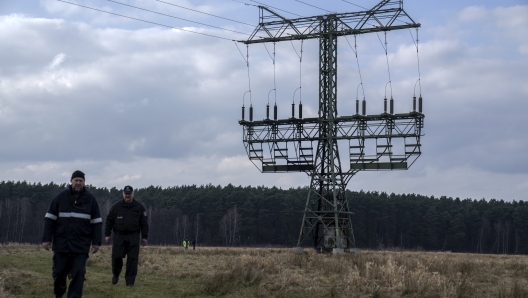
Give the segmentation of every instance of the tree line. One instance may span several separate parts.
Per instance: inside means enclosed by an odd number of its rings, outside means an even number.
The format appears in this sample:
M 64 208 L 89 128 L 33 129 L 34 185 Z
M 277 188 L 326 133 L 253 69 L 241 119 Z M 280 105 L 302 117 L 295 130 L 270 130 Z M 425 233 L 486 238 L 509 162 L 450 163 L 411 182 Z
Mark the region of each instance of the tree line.
M 502 200 L 480 200 L 427 196 L 415 194 L 389 194 L 382 192 L 346 191 L 352 220 L 355 243 L 358 248 L 444 251 L 503 254 L 528 254 L 528 202 L 518 201 L 506 202 Z M 149 243 L 157 245 L 181 245 L 184 239 L 196 239 L 198 245 L 217 246 L 262 246 L 271 245 L 296 246 L 308 191 L 307 187 L 284 189 L 260 186 L 216 186 L 210 185 L 186 185 L 163 188 L 152 186 L 135 190 L 135 199 L 145 205 L 149 215 L 150 232 Z M 51 200 L 68 185 L 51 183 L 47 184 L 7 181 L 1 181 L 0 186 L 0 243 L 18 242 L 23 243 L 40 243 L 44 217 Z M 122 190 L 115 188 L 101 188 L 90 185 L 86 187 L 97 197 L 104 222 L 112 204 L 122 199 Z M 308 247 L 312 243 L 303 243 Z

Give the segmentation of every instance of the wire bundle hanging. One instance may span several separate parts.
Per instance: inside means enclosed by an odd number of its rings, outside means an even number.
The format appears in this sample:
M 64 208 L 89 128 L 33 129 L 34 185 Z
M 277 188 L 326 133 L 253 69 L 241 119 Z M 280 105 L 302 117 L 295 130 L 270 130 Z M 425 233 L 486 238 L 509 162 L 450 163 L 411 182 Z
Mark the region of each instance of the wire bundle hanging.
M 266 108 L 266 119 L 270 120 L 269 115 L 269 96 L 273 90 L 274 92 L 274 120 L 277 120 L 277 110 L 276 97 L 277 93 L 276 88 L 276 45 L 277 44 L 273 43 L 273 55 L 271 55 L 268 49 L 265 44 L 263 44 L 268 54 L 272 60 L 273 64 L 273 70 L 274 80 L 273 78 L 274 88 L 268 92 L 268 102 Z
M 392 91 L 392 86 L 390 70 L 388 55 L 388 54 L 388 53 L 387 32 L 384 32 L 384 44 L 381 40 L 378 33 L 378 38 L 381 44 L 384 49 L 386 57 L 388 76 L 389 80 L 386 84 L 385 87 L 384 108 L 384 112 L 387 113 L 387 85 L 389 86 L 390 90 L 390 114 L 394 114 L 394 103 Z
M 295 118 L 295 95 L 298 89 L 299 91 L 299 119 L 302 119 L 302 66 L 303 46 L 303 40 L 301 40 L 300 55 L 299 53 L 295 47 L 293 43 L 293 41 L 291 41 L 292 46 L 295 52 L 299 58 L 300 63 L 299 64 L 299 87 L 294 91 L 292 103 L 292 118 Z
M 248 79 L 248 90 L 244 93 L 243 97 L 242 116 L 242 120 L 245 120 L 245 97 L 247 93 L 249 93 L 250 107 L 250 113 L 249 111 L 250 121 L 254 120 L 253 119 L 253 111 L 251 93 L 251 82 L 250 78 L 249 61 L 249 45 L 246 45 L 246 56 L 245 58 L 241 51 L 236 42 L 234 41 L 235 45 L 237 48 L 242 57 L 246 63 L 247 67 Z
M 409 32 L 413 40 L 413 42 L 416 48 L 417 62 L 418 79 L 414 86 L 413 103 L 413 111 L 416 111 L 416 86 L 418 83 L 419 89 L 419 97 L 418 110 L 421 114 L 422 110 L 422 104 L 421 83 L 421 77 L 420 66 L 419 51 L 419 47 L 418 28 L 416 28 L 416 41 L 409 28 Z
M 362 114 L 365 115 L 366 113 L 366 101 L 364 89 L 359 61 L 358 55 L 357 44 L 357 37 L 358 36 L 354 35 L 354 47 L 352 47 L 347 37 L 345 35 L 345 38 L 348 44 L 354 53 L 356 58 L 358 69 L 360 79 L 360 83 L 357 87 L 356 94 L 356 114 L 359 114 L 359 100 L 358 96 L 359 92 L 359 88 L 361 85 L 363 95 L 362 108 Z

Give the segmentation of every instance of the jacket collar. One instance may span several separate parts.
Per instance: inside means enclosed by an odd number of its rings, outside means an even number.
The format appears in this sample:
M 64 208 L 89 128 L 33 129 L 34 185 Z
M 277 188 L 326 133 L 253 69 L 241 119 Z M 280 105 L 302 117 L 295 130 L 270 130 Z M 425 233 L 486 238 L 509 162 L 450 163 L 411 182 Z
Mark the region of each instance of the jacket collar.
M 71 185 L 72 184 L 68 185 L 68 189 L 71 196 L 72 195 L 76 194 L 73 190 Z M 86 189 L 83 185 L 83 189 L 78 193 L 82 196 L 85 193 Z
M 130 206 L 134 205 L 136 201 L 135 198 L 132 202 L 128 203 L 124 201 L 126 200 L 122 199 L 121 202 L 122 205 L 125 206 Z

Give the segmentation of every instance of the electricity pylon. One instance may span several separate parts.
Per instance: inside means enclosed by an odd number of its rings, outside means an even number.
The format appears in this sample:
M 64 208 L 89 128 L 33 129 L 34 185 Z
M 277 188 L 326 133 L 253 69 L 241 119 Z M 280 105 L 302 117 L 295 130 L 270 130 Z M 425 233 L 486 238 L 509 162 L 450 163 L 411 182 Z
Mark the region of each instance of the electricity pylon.
M 249 121 L 244 120 L 244 106 L 239 124 L 243 126 L 243 141 L 250 160 L 260 162 L 260 172 L 306 172 L 311 178 L 298 243 L 298 247 L 311 235 L 314 248 L 320 251 L 342 252 L 355 246 L 351 215 L 345 193 L 347 182 L 359 171 L 408 169 L 421 153 L 420 139 L 423 126 L 422 99 L 420 94 L 416 111 L 416 97 L 413 97 L 413 112 L 394 115 L 394 101 L 390 98 L 390 111 L 387 112 L 387 98 L 384 103 L 384 113 L 376 115 L 366 115 L 366 100 L 362 100 L 360 113 L 360 102 L 356 99 L 356 115 L 338 117 L 337 104 L 337 41 L 339 36 L 354 35 L 420 27 L 420 24 L 414 22 L 403 9 L 403 1 L 384 0 L 366 12 L 338 13 L 292 19 L 288 19 L 263 6 L 259 6 L 260 22 L 248 40 L 238 41 L 246 44 L 314 39 L 319 39 L 319 101 L 318 118 L 302 118 L 302 104 L 299 105 L 298 117 L 295 117 L 295 107 L 292 103 L 292 117 L 287 119 L 277 119 L 277 109 L 275 104 L 273 120 L 269 118 L 269 104 L 267 108 L 267 118 L 261 121 L 253 121 L 253 109 L 251 105 Z M 347 170 L 342 167 L 338 141 L 349 141 L 349 166 Z M 400 152 L 393 147 L 397 142 L 399 138 Z

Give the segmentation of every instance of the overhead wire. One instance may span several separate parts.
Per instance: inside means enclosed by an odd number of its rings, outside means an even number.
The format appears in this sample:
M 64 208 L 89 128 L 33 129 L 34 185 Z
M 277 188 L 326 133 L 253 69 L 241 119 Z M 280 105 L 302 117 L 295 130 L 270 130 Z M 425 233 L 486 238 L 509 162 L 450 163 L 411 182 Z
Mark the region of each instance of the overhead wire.
M 348 1 L 344 0 L 342 0 L 342 1 L 358 7 L 362 8 L 366 10 L 370 10 L 369 9 L 358 5 Z
M 244 2 L 236 0 L 231 0 L 231 1 L 243 4 L 247 6 L 253 6 L 258 7 L 257 5 L 251 4 Z
M 185 21 L 205 26 L 223 30 L 240 34 L 246 35 L 250 35 L 250 34 L 232 30 L 203 23 L 190 20 L 170 15 L 162 13 L 139 7 L 116 1 L 112 0 L 107 0 L 107 1 L 126 6 L 156 14 L 165 16 Z
M 182 31 L 216 38 L 226 40 L 234 40 L 219 36 L 176 27 L 132 17 L 87 6 L 62 0 L 56 0 L 61 2 L 76 6 L 122 17 L 164 27 Z M 250 35 L 250 34 L 210 25 L 170 15 L 123 3 L 113 0 L 108 0 L 108 1 L 141 10 L 169 17 L 218 29 L 245 35 Z M 160 0 L 155 0 L 155 1 L 166 4 L 200 13 L 246 25 L 253 26 L 253 25 L 231 19 L 218 16 L 185 7 Z M 387 42 L 386 31 L 385 34 L 385 46 L 378 35 L 380 42 L 384 48 L 386 56 L 389 79 L 388 85 L 390 85 L 391 97 L 392 99 L 392 88 L 390 70 L 388 58 Z M 250 94 L 250 102 L 252 101 L 251 96 L 251 90 L 249 66 L 249 51 L 247 47 L 246 59 L 243 55 L 237 45 L 239 51 L 246 62 L 248 72 L 249 90 L 245 92 Z M 296 53 L 300 59 L 300 85 L 299 90 L 302 86 L 302 40 L 301 42 L 301 54 L 298 53 L 292 41 L 292 45 Z M 420 93 L 421 95 L 420 69 L 418 47 L 418 28 L 417 31 L 417 36 L 415 44 L 417 50 L 418 64 L 418 73 L 419 77 L 418 81 Z M 270 7 L 274 9 L 301 17 L 300 15 L 253 0 L 250 1 Z M 275 54 L 275 42 L 274 44 L 273 60 L 274 70 L 274 81 L 275 101 L 276 102 Z M 329 12 L 328 10 L 315 6 L 299 0 L 294 1 Z M 361 72 L 359 68 L 359 62 L 357 59 L 359 74 L 364 97 L 364 90 L 361 76 Z M 352 5 L 365 9 L 366 8 L 345 0 L 341 0 Z M 233 1 L 250 5 L 250 4 L 234 0 Z M 353 50 L 357 58 L 357 49 Z M 414 38 L 411 31 L 411 35 L 414 43 Z M 300 102 L 301 100 L 301 91 L 300 93 Z M 347 39 L 350 47 L 352 47 Z M 268 97 L 268 104 L 269 102 L 269 95 Z
M 261 2 L 259 2 L 255 0 L 250 0 L 250 1 L 263 5 L 267 7 L 270 7 L 277 10 L 284 12 L 300 17 L 302 17 L 302 16 L 295 13 L 290 12 L 276 7 L 271 6 Z M 236 0 L 232 0 L 234 1 Z
M 166 25 L 159 23 L 145 20 L 119 14 L 103 10 L 87 6 L 62 0 L 57 0 L 57 1 L 89 9 L 114 15 L 126 18 L 143 22 L 155 25 L 169 28 L 183 31 L 191 33 L 203 35 L 220 39 L 232 41 L 232 39 L 227 38 L 214 35 L 185 29 L 172 26 Z
M 241 3 L 248 6 L 253 6 L 257 7 L 257 5 L 253 4 L 251 4 L 244 2 L 236 0 L 232 0 L 230 1 Z
M 246 45 L 246 58 L 242 53 L 239 48 L 235 40 L 219 36 L 176 27 L 167 25 L 138 18 L 128 16 L 92 7 L 70 2 L 63 0 L 56 0 L 58 1 L 72 5 L 117 16 L 155 25 L 169 28 L 186 32 L 193 33 L 216 38 L 220 39 L 233 41 L 246 63 L 248 75 L 248 90 L 244 93 L 243 98 L 243 108 L 246 94 L 249 93 L 250 106 L 252 106 L 251 81 L 250 77 L 249 60 L 249 44 Z M 179 19 L 190 22 L 195 23 L 206 26 L 228 31 L 246 35 L 251 35 L 245 33 L 214 26 L 181 18 L 157 12 L 139 7 L 123 3 L 113 0 L 108 0 L 108 1 L 126 6 L 145 11 L 173 18 Z M 172 5 L 170 3 L 158 0 L 154 0 L 156 1 Z M 228 20 L 233 21 L 235 20 L 219 17 Z M 240 23 L 252 26 L 252 25 L 240 22 Z M 203 13 L 203 12 L 192 10 L 198 12 Z M 213 16 L 215 15 L 209 14 L 207 14 Z M 181 7 L 187 9 L 189 8 Z M 181 6 L 175 5 L 179 7 Z
M 327 12 L 332 13 L 331 11 L 324 9 L 308 3 L 298 0 L 295 0 L 295 1 L 306 5 L 309 6 L 322 10 Z
M 188 10 L 199 13 L 211 16 L 238 23 L 254 27 L 256 26 L 254 25 L 242 22 L 228 18 L 223 17 L 200 11 L 182 6 L 167 2 L 159 0 L 153 0 L 155 1 L 173 6 Z

